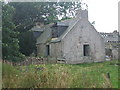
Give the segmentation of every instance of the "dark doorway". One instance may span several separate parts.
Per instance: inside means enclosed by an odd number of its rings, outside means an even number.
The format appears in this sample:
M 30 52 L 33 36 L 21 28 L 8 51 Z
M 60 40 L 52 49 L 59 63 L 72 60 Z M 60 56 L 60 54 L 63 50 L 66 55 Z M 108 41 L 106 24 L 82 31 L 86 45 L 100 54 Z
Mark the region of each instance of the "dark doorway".
M 46 45 L 46 53 L 48 57 L 50 54 L 50 46 L 48 45 Z
M 90 48 L 88 44 L 84 45 L 83 46 L 83 52 L 84 56 L 89 56 L 90 50 Z
M 105 53 L 107 56 L 111 56 L 112 58 L 112 49 L 105 49 Z

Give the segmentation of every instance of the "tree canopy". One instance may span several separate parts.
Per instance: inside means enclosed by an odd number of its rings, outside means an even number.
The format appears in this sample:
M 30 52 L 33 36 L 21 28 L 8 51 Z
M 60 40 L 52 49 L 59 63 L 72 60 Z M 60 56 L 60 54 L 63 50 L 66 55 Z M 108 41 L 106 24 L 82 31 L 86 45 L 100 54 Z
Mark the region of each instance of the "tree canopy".
M 12 21 L 12 17 L 14 12 L 14 8 L 8 5 L 3 5 L 2 10 L 2 21 L 3 19 L 2 26 L 2 37 L 3 35 L 2 42 L 2 49 L 3 59 L 11 60 L 17 62 L 15 61 L 19 61 L 23 59 L 23 55 L 19 52 L 19 47 L 18 43 L 19 43 L 17 36 L 19 33 L 18 31 L 15 31 L 15 26 L 13 22 Z

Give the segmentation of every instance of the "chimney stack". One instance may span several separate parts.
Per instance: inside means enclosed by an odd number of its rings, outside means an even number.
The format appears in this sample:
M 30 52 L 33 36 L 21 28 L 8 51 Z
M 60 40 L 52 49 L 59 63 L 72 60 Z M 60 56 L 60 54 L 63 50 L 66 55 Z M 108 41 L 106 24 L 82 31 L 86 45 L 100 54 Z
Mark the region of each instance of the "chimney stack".
M 82 19 L 84 19 L 88 20 L 88 10 L 84 9 L 86 10 L 79 9 L 78 11 L 77 9 L 76 18 Z

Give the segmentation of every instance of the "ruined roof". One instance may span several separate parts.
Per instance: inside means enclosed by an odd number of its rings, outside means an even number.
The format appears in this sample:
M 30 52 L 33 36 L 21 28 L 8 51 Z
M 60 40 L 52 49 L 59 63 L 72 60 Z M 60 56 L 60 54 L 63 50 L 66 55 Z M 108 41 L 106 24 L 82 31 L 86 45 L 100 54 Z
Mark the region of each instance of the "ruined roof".
M 69 21 L 72 19 L 68 19 L 60 22 L 57 22 L 57 26 L 69 26 Z
M 36 44 L 42 43 L 46 43 L 47 42 L 50 37 L 51 39 L 51 28 L 49 28 L 53 26 L 53 22 L 52 24 L 45 25 L 42 29 L 43 29 L 43 31 L 41 35 L 37 38 L 37 43 Z
M 68 21 L 70 20 L 63 20 L 65 21 L 58 22 L 54 24 L 51 28 L 52 28 L 52 38 L 56 38 L 57 36 L 57 38 L 61 36 L 65 31 L 68 27 L 69 25 Z
M 72 19 L 66 20 L 62 22 L 57 23 L 62 26 L 63 24 L 63 26 L 67 25 L 65 26 L 69 25 L 68 26 L 65 31 L 61 34 L 61 36 L 54 40 L 51 40 L 51 42 L 57 42 L 63 39 L 67 34 L 67 33 L 71 31 L 71 30 L 79 20 L 80 19 L 74 18 Z
M 47 25 L 44 27 L 45 29 L 43 29 L 43 33 L 41 34 L 37 43 L 45 43 L 46 41 L 45 40 L 47 40 L 49 38 L 54 38 L 56 39 L 51 39 L 50 42 L 56 42 L 61 41 L 65 36 L 66 38 L 66 36 L 78 22 L 80 19 L 87 20 L 88 20 L 88 11 L 84 10 L 79 10 L 79 13 L 78 13 L 76 18 L 69 19 L 59 22 L 49 25 L 51 26 Z M 47 26 L 47 27 L 46 29 L 45 27 Z M 45 42 L 40 42 L 43 41 Z M 41 37 L 42 39 L 40 39 Z M 42 40 L 43 38 L 44 40 Z
M 38 38 L 42 33 L 43 35 L 43 33 L 46 29 L 46 27 L 50 27 L 54 25 L 53 23 L 50 24 L 42 26 L 37 25 L 32 28 L 31 31 L 33 31 L 33 34 L 35 38 Z
M 60 37 L 65 31 L 68 27 L 69 26 L 57 26 L 59 25 L 52 27 L 52 33 L 51 31 L 52 37 L 53 38 Z
M 117 31 L 113 31 L 112 33 L 107 33 L 99 32 L 102 37 L 104 38 L 104 42 L 111 42 L 118 41 L 118 37 L 119 35 Z
M 35 26 L 30 30 L 34 31 L 38 31 L 43 32 L 43 31 L 42 27 L 38 26 Z
M 60 39 L 62 39 L 66 36 L 69 31 L 70 33 L 70 31 L 79 20 L 80 19 L 75 18 L 71 18 L 73 19 L 70 19 L 59 22 L 52 24 L 54 23 L 43 26 L 45 27 L 39 28 L 42 30 L 33 30 L 35 31 L 39 31 L 43 33 L 38 37 L 37 42 L 38 40 L 37 44 L 42 43 L 47 43 L 45 42 L 49 39 L 47 38 L 52 38 L 50 42 L 58 42 L 62 40 Z M 54 38 L 56 39 L 53 39 Z

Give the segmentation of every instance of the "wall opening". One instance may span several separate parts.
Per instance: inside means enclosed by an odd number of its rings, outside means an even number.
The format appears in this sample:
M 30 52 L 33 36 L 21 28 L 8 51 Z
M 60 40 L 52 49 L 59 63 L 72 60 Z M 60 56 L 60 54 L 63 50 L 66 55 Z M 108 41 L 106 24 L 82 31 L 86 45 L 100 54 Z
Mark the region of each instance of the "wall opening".
M 49 56 L 50 54 L 50 45 L 46 45 L 46 55 Z
M 90 48 L 88 44 L 84 45 L 83 46 L 83 55 L 85 56 L 89 56 L 90 54 Z
M 107 49 L 106 47 L 105 52 L 106 56 L 108 56 L 112 57 L 113 53 L 112 55 L 112 49 Z

